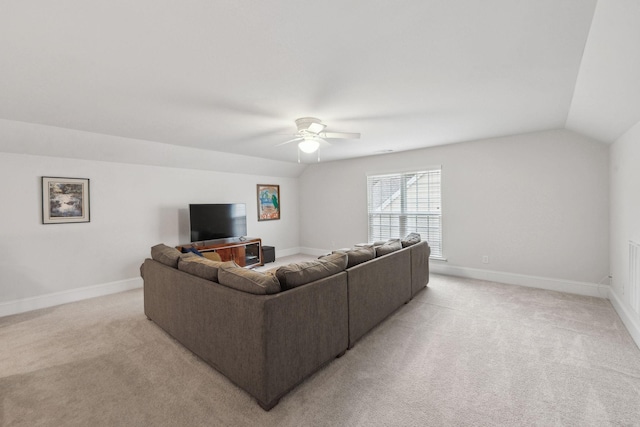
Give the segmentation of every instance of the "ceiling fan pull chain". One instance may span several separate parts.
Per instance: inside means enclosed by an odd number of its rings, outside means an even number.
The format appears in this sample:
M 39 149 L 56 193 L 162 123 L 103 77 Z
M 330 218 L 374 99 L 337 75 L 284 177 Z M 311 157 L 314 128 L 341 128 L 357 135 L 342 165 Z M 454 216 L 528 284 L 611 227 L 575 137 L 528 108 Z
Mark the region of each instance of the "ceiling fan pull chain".
M 300 163 L 300 150 L 299 146 L 297 150 L 298 156 L 298 163 Z

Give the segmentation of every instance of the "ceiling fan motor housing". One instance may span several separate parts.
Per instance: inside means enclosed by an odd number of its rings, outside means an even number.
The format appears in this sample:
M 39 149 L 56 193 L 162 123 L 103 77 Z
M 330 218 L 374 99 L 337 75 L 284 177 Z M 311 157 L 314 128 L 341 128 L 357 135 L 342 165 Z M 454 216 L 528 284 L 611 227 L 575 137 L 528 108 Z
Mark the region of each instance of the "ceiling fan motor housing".
M 324 129 L 325 125 L 323 125 L 320 119 L 311 117 L 302 117 L 304 118 L 299 118 L 295 120 L 296 125 L 299 132 L 310 131 L 314 133 L 318 133 Z M 312 127 L 312 129 L 309 128 Z

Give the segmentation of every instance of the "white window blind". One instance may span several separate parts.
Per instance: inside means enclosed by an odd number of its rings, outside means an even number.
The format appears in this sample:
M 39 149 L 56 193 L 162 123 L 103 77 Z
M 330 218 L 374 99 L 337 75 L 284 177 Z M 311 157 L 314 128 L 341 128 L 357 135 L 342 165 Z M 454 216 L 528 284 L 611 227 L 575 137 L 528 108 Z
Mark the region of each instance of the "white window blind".
M 411 232 L 415 232 L 421 235 L 422 240 L 427 240 L 431 248 L 431 257 L 442 257 L 441 169 L 432 169 L 423 171 L 380 175 L 371 175 L 367 177 L 368 197 L 369 241 L 373 242 L 393 238 L 402 238 Z

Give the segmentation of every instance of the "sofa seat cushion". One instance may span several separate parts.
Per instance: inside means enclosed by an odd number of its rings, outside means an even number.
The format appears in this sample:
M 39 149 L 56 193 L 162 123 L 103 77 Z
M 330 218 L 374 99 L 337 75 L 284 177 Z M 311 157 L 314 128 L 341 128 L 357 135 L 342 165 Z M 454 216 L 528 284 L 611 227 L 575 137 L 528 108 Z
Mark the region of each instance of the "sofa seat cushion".
M 387 242 L 380 246 L 375 247 L 376 254 L 374 255 L 377 257 L 383 256 L 398 250 L 402 249 L 402 245 L 400 239 L 391 239 L 387 241 Z
M 152 259 L 170 267 L 177 268 L 179 259 L 181 254 L 177 249 L 170 247 L 164 244 L 159 244 L 151 247 L 151 255 Z
M 352 248 L 354 249 L 340 250 L 334 251 L 333 253 L 347 253 L 347 264 L 346 268 L 350 268 L 354 266 L 373 259 L 375 258 L 375 248 L 371 245 L 364 246 L 363 245 Z
M 409 234 L 401 241 L 401 243 L 403 248 L 419 243 L 421 240 L 421 235 L 417 233 L 413 232 Z
M 178 264 L 178 269 L 185 272 L 210 281 L 218 281 L 218 270 L 222 262 L 213 261 L 203 257 L 191 254 L 184 253 L 180 258 Z
M 267 294 L 274 294 L 280 292 L 281 288 L 280 284 L 275 275 L 268 273 L 264 273 L 240 267 L 232 261 L 220 263 L 218 270 L 218 283 L 225 286 L 249 293 L 262 295 Z
M 347 265 L 347 253 L 340 252 L 324 256 L 316 260 L 290 264 L 277 268 L 276 275 L 283 291 L 291 289 L 338 273 L 345 270 Z

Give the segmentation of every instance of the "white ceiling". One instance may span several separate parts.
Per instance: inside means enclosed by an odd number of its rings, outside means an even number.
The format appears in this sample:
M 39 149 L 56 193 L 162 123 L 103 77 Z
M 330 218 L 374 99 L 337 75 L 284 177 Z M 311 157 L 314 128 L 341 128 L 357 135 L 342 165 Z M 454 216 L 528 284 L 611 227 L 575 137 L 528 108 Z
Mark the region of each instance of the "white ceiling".
M 599 0 L 590 31 L 579 73 L 566 127 L 605 142 L 613 142 L 640 120 L 640 0 Z
M 361 140 L 338 141 L 319 150 L 323 161 L 371 155 L 387 150 L 400 151 L 461 141 L 565 127 L 572 105 L 578 74 L 586 82 L 580 67 L 597 0 L 465 0 L 350 1 L 134 0 L 0 1 L 0 118 L 197 148 L 297 162 L 296 144 L 275 147 L 295 132 L 294 118 L 311 115 L 323 119 L 328 131 L 361 132 Z M 584 113 L 575 104 L 574 129 L 582 131 L 581 120 L 595 127 L 587 101 Z M 623 124 L 603 135 L 584 126 L 585 133 L 608 138 L 621 130 Z M 588 99 L 589 84 L 579 94 Z

